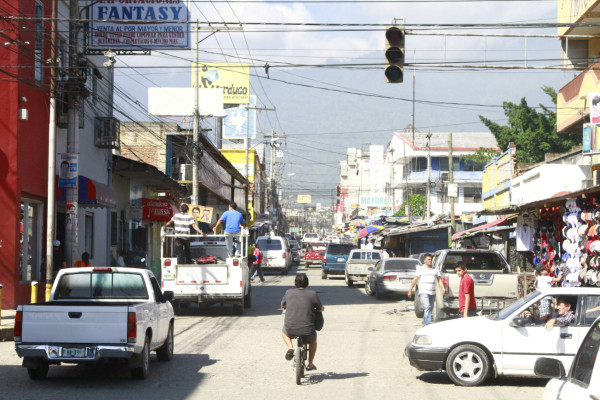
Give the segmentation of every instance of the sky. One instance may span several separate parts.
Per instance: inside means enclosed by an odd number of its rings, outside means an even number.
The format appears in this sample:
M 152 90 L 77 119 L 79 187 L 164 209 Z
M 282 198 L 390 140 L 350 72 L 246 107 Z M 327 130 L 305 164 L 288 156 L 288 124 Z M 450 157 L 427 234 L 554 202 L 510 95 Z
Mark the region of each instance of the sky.
M 213 62 L 247 62 L 251 64 L 251 93 L 257 96 L 259 106 L 277 110 L 258 112 L 257 137 L 250 147 L 260 146 L 265 141 L 263 134 L 273 132 L 286 135 L 278 163 L 277 171 L 284 201 L 293 201 L 298 194 L 312 194 L 314 203 L 331 204 L 332 194 L 339 182 L 339 162 L 345 158 L 347 148 L 368 144 L 387 145 L 395 131 L 400 131 L 414 121 L 417 130 L 423 132 L 487 132 L 478 115 L 503 123 L 507 122 L 501 106 L 504 101 L 519 102 L 524 97 L 530 106 L 553 105 L 541 88 L 546 85 L 558 90 L 575 76 L 574 72 L 544 69 L 510 69 L 504 70 L 463 67 L 490 65 L 519 66 L 560 66 L 560 41 L 556 38 L 522 37 L 526 35 L 556 35 L 556 28 L 541 28 L 532 24 L 556 23 L 557 1 L 536 0 L 522 1 L 342 1 L 302 2 L 216 1 L 192 0 L 190 4 L 191 19 L 198 20 L 203 27 L 242 26 L 243 30 L 222 30 L 211 35 L 211 30 L 200 31 L 199 60 Z M 144 112 L 147 102 L 146 88 L 150 86 L 189 86 L 192 52 L 188 50 L 154 52 L 149 56 L 118 56 L 116 66 L 116 83 L 129 97 L 116 96 L 117 109 L 126 109 L 128 118 L 151 120 Z M 384 81 L 384 65 L 385 26 L 394 22 L 406 24 L 406 62 L 404 83 L 390 84 Z M 214 119 L 202 120 L 203 128 L 214 129 Z M 323 24 L 365 24 L 360 27 L 323 26 Z M 264 25 L 264 23 L 284 23 L 289 25 Z M 268 77 L 263 66 L 270 65 Z

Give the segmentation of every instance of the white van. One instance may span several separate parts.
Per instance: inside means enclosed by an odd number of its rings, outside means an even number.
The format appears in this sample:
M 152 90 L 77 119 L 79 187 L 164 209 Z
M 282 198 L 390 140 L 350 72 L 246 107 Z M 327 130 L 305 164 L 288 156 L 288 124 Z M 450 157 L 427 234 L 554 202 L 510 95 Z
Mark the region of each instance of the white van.
M 264 272 L 273 271 L 279 271 L 283 275 L 287 274 L 292 261 L 291 250 L 287 238 L 279 236 L 261 236 L 256 239 L 256 244 L 260 250 L 263 257 L 262 268 Z

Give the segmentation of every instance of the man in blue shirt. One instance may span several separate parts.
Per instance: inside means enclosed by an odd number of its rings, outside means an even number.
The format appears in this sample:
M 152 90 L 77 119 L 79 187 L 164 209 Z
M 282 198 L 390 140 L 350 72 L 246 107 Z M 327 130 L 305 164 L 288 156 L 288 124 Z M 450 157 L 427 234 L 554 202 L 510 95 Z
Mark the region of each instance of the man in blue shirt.
M 236 250 L 234 246 L 234 237 L 240 234 L 240 227 L 244 225 L 245 221 L 241 213 L 237 211 L 237 204 L 234 202 L 229 202 L 229 210 L 224 213 L 223 214 L 215 226 L 216 230 L 220 224 L 223 223 L 225 228 L 225 233 L 227 241 L 227 249 L 229 257 L 234 257 Z

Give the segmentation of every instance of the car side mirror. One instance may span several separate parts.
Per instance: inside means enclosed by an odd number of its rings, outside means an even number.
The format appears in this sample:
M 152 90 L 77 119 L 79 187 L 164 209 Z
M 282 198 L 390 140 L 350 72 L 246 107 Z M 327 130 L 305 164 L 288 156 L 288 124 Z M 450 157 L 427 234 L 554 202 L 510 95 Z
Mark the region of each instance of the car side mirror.
M 510 323 L 510 326 L 513 327 L 522 327 L 531 325 L 531 320 L 528 318 L 515 317 Z
M 163 294 L 163 299 L 166 301 L 172 301 L 174 298 L 174 292 L 172 291 L 165 291 Z
M 539 357 L 536 361 L 534 365 L 534 373 L 539 376 L 547 378 L 554 378 L 561 379 L 565 377 L 566 375 L 564 366 L 561 361 L 551 358 L 543 357 Z

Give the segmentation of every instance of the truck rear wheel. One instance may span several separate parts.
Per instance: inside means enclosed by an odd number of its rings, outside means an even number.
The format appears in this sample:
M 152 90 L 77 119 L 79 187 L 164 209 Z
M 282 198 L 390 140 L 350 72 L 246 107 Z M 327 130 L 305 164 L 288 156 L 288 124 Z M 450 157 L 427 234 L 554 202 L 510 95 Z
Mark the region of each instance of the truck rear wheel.
M 250 284 L 249 286 L 247 295 L 244 295 L 244 307 L 246 308 L 250 308 L 251 306 L 251 295 L 252 287 Z
M 239 303 L 233 304 L 233 315 L 238 315 L 238 316 L 243 314 L 245 302 L 244 299 L 245 296 L 243 296 L 241 302 Z
M 325 270 L 323 270 L 322 273 L 321 278 L 323 279 L 327 279 L 327 274 Z
M 353 281 L 349 278 L 347 274 L 345 276 L 345 281 L 348 287 L 352 287 L 354 286 Z
M 174 346 L 174 340 L 173 325 L 172 321 L 169 325 L 169 329 L 167 337 L 165 341 L 161 347 L 156 350 L 157 357 L 159 361 L 163 361 L 163 362 L 171 360 L 173 356 Z
M 131 368 L 131 374 L 134 379 L 143 380 L 147 378 L 149 373 L 150 355 L 150 351 L 149 344 L 150 340 L 148 336 L 146 336 L 142 353 L 140 354 L 141 360 L 141 367 Z
M 46 378 L 49 370 L 49 366 L 48 362 L 42 359 L 38 359 L 35 367 L 28 367 L 27 370 L 29 377 L 34 380 L 41 380 Z
M 422 304 L 420 300 L 419 294 L 417 289 L 414 294 L 414 303 L 413 303 L 415 314 L 417 318 L 423 318 L 424 312 Z
M 432 308 L 432 321 L 434 322 L 438 322 L 448 318 L 448 316 L 446 312 L 441 309 L 438 305 L 438 304 L 437 300 Z

